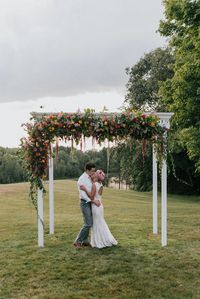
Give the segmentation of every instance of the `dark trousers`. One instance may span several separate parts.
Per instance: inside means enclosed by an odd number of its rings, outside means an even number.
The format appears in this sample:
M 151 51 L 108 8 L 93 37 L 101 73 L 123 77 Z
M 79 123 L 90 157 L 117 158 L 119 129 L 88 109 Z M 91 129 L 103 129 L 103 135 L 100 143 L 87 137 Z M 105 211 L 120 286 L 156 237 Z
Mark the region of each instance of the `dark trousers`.
M 91 202 L 87 203 L 83 200 L 81 200 L 80 206 L 83 216 L 84 223 L 79 233 L 76 238 L 75 242 L 78 243 L 89 243 L 88 239 L 90 228 L 91 228 L 93 223 L 92 216 Z

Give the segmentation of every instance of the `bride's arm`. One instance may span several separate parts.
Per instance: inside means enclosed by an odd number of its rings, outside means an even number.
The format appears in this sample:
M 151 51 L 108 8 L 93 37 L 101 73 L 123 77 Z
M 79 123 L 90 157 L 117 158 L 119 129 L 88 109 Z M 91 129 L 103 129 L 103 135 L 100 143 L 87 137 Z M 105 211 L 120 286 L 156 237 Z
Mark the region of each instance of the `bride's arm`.
M 98 192 L 100 196 L 102 195 L 103 191 L 103 185 L 102 185 L 99 190 Z
M 91 198 L 93 201 L 96 193 L 96 186 L 94 182 L 92 185 L 91 196 Z
M 92 203 L 96 205 L 98 208 L 101 204 L 101 202 L 97 199 L 95 199 L 96 190 L 96 186 L 95 183 L 93 183 L 91 193 L 91 199 Z

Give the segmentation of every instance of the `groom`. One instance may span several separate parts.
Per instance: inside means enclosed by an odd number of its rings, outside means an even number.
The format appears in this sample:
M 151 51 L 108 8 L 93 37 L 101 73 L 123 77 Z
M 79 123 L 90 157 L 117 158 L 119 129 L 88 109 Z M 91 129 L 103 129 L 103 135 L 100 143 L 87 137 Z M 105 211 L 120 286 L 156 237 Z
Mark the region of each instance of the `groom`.
M 79 178 L 77 184 L 79 192 L 80 202 L 80 206 L 83 216 L 84 224 L 76 238 L 74 245 L 76 248 L 80 248 L 86 246 L 90 246 L 88 239 L 90 228 L 91 228 L 93 223 L 92 216 L 91 202 L 92 202 L 98 206 L 100 205 L 99 201 L 95 199 L 91 199 L 86 193 L 86 192 L 80 189 L 80 186 L 83 185 L 87 188 L 88 192 L 91 192 L 92 188 L 92 181 L 91 177 L 94 173 L 96 169 L 96 168 L 95 164 L 91 163 L 87 163 L 85 167 L 85 171 Z

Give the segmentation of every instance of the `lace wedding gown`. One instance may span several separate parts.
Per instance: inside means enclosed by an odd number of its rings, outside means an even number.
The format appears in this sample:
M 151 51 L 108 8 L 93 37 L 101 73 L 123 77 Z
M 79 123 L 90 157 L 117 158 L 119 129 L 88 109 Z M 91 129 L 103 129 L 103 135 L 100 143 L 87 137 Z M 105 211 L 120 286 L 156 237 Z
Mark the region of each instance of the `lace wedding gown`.
M 109 247 L 113 245 L 117 245 L 118 242 L 115 239 L 111 233 L 106 222 L 104 218 L 104 209 L 102 204 L 102 202 L 100 207 L 98 207 L 94 204 L 92 204 L 93 225 L 92 227 L 91 238 L 91 246 L 94 247 L 101 248 L 105 247 Z M 97 182 L 95 183 L 96 187 L 96 191 L 95 198 L 101 201 L 101 197 L 99 194 L 99 190 L 101 187 L 103 185 Z

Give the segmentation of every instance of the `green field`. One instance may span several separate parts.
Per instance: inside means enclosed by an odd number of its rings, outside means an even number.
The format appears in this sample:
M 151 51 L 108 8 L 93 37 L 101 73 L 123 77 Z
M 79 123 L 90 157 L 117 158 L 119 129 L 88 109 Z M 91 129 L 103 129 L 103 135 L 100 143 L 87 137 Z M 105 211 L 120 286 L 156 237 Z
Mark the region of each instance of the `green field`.
M 78 195 L 75 181 L 55 181 L 55 236 L 48 235 L 48 205 L 47 194 L 45 198 L 45 248 L 37 248 L 37 222 L 36 213 L 28 198 L 28 184 L 22 184 L 0 185 L 0 298 L 4 299 L 31 298 L 47 299 L 72 298 L 77 299 L 104 298 L 127 299 L 132 298 L 169 299 L 200 298 L 200 197 L 169 196 L 168 203 L 168 247 L 162 248 L 160 244 L 160 236 L 152 236 L 152 206 L 151 193 L 140 193 L 132 191 L 113 190 L 105 188 L 104 193 L 104 199 L 105 217 L 112 232 L 120 244 L 114 248 L 100 249 L 75 249 L 72 245 L 75 237 L 79 230 L 82 223 L 82 218 L 79 208 Z

